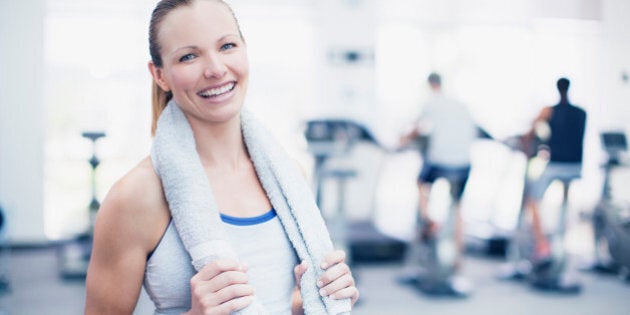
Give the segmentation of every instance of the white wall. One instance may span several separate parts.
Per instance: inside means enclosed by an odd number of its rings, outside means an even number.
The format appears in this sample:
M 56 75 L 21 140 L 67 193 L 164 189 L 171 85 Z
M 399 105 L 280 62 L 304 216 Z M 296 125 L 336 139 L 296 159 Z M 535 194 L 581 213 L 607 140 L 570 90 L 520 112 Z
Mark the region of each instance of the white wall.
M 43 113 L 43 30 L 44 0 L 17 1 L 1 0 L 0 5 L 0 77 L 0 203 L 6 212 L 9 237 L 16 243 L 40 242 L 45 239 L 43 229 L 43 133 L 45 127 Z
M 310 109 L 312 116 L 352 118 L 370 125 L 377 121 L 375 95 L 375 81 L 374 58 L 376 39 L 376 28 L 377 22 L 376 1 L 357 0 L 353 1 L 321 0 L 314 5 L 313 23 L 315 27 L 315 34 L 313 39 L 316 44 L 315 62 L 317 66 L 314 75 L 319 79 L 315 86 L 316 94 L 316 106 Z M 355 62 L 347 59 L 349 53 L 356 53 L 358 58 Z
M 627 110 L 630 105 L 630 79 L 622 80 L 623 75 L 630 76 L 630 18 L 628 18 L 630 10 L 630 1 L 622 0 L 605 0 L 603 4 L 603 22 L 604 28 L 602 65 L 601 74 L 602 78 L 601 83 L 596 88 L 601 90 L 601 97 L 602 103 L 597 105 L 600 107 L 604 127 L 611 129 L 624 129 L 630 133 L 630 111 Z

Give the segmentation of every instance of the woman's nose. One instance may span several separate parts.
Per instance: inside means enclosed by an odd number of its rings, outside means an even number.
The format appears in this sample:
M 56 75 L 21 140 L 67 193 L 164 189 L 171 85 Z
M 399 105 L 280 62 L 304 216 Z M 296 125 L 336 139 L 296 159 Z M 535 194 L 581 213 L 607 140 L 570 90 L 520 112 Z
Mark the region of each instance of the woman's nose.
M 214 55 L 209 55 L 205 64 L 204 73 L 204 78 L 221 78 L 227 72 L 227 68 L 225 64 L 222 60 L 220 56 Z

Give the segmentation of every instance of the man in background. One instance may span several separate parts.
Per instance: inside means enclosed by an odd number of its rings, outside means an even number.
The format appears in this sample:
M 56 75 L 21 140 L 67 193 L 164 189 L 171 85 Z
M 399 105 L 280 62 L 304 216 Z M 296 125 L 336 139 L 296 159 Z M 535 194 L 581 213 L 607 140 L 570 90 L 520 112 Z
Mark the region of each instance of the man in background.
M 540 177 L 532 184 L 525 204 L 530 211 L 535 242 L 536 243 L 534 257 L 535 263 L 544 263 L 550 259 L 551 253 L 549 242 L 545 235 L 540 216 L 540 203 L 550 183 L 557 179 L 568 181 L 581 177 L 583 150 L 583 143 L 586 124 L 586 111 L 570 103 L 568 97 L 570 82 L 567 78 L 560 78 L 556 84 L 560 97 L 559 104 L 543 108 L 534 121 L 528 135 L 530 139 L 534 137 L 540 126 L 548 126 L 543 130 L 549 130 L 549 137 L 547 143 L 549 150 L 549 161 Z
M 436 237 L 439 227 L 431 217 L 428 210 L 429 200 L 433 183 L 440 178 L 444 178 L 448 180 L 454 205 L 452 227 L 445 227 L 453 230 L 455 250 L 452 267 L 452 276 L 455 277 L 461 270 L 463 251 L 463 225 L 460 211 L 461 205 L 461 198 L 470 173 L 470 149 L 473 142 L 478 137 L 478 129 L 466 105 L 443 94 L 441 76 L 436 73 L 431 73 L 428 78 L 428 83 L 432 93 L 431 98 L 422 106 L 422 111 L 411 131 L 400 139 L 400 145 L 405 145 L 421 136 L 428 140 L 422 153 L 422 167 L 417 182 L 419 193 L 419 235 L 410 246 L 417 246 L 417 242 Z

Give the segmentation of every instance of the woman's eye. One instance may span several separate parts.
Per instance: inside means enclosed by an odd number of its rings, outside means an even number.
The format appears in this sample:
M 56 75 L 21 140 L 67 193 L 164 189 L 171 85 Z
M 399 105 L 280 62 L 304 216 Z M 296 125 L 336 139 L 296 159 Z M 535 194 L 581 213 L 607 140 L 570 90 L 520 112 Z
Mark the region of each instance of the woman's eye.
M 191 54 L 187 54 L 183 56 L 178 60 L 181 62 L 187 61 L 191 60 L 195 58 L 195 55 Z
M 221 50 L 228 50 L 236 47 L 236 44 L 232 43 L 227 43 L 221 46 Z

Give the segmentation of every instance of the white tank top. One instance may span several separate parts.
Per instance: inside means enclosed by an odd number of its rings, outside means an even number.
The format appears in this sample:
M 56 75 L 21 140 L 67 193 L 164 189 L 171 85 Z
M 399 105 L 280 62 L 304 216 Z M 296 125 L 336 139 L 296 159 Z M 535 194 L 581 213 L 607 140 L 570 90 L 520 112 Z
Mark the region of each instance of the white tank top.
M 222 215 L 228 237 L 242 262 L 248 263 L 249 269 L 248 274 L 250 283 L 255 287 L 257 297 L 262 303 L 270 314 L 291 314 L 292 293 L 295 287 L 293 269 L 298 262 L 296 254 L 274 210 L 260 216 L 251 218 L 239 218 Z M 161 240 L 147 261 L 144 280 L 144 287 L 156 307 L 155 314 L 180 314 L 189 310 L 191 305 L 190 286 L 189 282 L 195 271 L 191 263 L 191 259 L 186 251 L 172 222 L 168 226 Z

